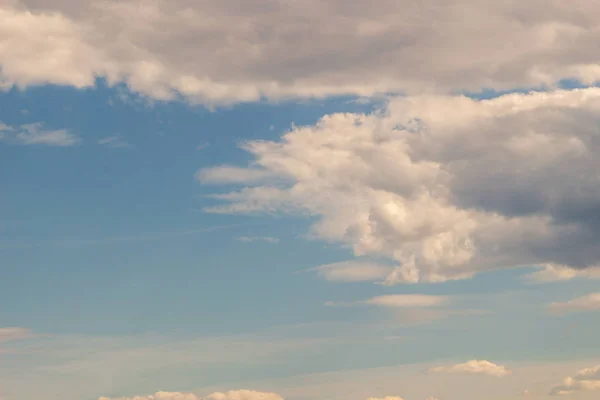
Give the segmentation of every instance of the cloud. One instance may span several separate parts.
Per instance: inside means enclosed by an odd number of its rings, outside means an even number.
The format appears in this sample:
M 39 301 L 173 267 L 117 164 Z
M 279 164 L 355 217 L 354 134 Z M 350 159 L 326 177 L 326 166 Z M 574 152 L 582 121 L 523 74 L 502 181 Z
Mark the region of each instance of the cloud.
M 123 148 L 130 147 L 130 144 L 123 139 L 117 136 L 110 136 L 108 137 L 102 138 L 97 141 L 98 144 L 101 145 L 116 148 Z
M 393 98 L 382 110 L 369 114 L 345 113 L 326 115 L 316 125 L 296 127 L 276 141 L 249 141 L 241 147 L 255 157 L 249 175 L 259 167 L 261 180 L 270 174 L 274 178 L 214 196 L 220 203 L 205 210 L 217 213 L 284 213 L 307 216 L 316 219 L 309 233 L 312 237 L 350 247 L 356 256 L 375 256 L 394 261 L 397 267 L 384 279 L 386 284 L 444 281 L 469 278 L 477 273 L 494 269 L 554 265 L 579 270 L 597 266 L 600 262 L 600 248 L 593 239 L 600 231 L 600 182 L 595 175 L 584 172 L 600 170 L 600 159 L 594 155 L 600 150 L 596 127 L 600 120 L 600 88 L 504 95 L 490 100 L 476 100 L 461 96 L 424 96 Z M 202 169 L 199 175 L 219 177 L 222 167 Z
M 379 398 L 373 397 L 366 399 L 368 400 L 405 400 L 401 397 L 395 396 L 387 396 Z
M 260 183 L 274 177 L 270 171 L 258 169 L 233 167 L 229 166 L 221 166 L 199 171 L 196 175 L 196 179 L 200 182 L 206 184 L 247 184 Z
M 367 11 L 356 1 L 336 0 L 325 5 L 319 0 L 289 1 L 258 0 L 241 5 L 237 0 L 198 2 L 191 1 L 67 0 L 52 2 L 7 0 L 0 5 L 2 47 L 0 51 L 1 81 L 5 87 L 13 85 L 25 86 L 50 83 L 81 88 L 94 85 L 97 76 L 105 77 L 111 84 L 125 81 L 131 90 L 158 99 L 172 99 L 180 95 L 204 104 L 222 104 L 246 101 L 339 95 L 370 96 L 377 93 L 402 92 L 454 92 L 458 90 L 503 89 L 550 84 L 564 78 L 577 78 L 587 83 L 600 79 L 600 56 L 594 51 L 600 32 L 596 27 L 600 12 L 593 2 L 577 0 L 575 4 L 534 0 L 518 5 L 490 0 L 455 0 L 443 2 L 386 1 Z
M 545 283 L 567 281 L 578 278 L 595 279 L 600 279 L 600 267 L 592 267 L 582 270 L 573 269 L 563 265 L 553 265 L 549 264 L 544 266 L 539 270 L 530 274 L 525 275 L 523 279 L 528 282 L 537 284 L 541 283 Z
M 462 373 L 469 374 L 486 375 L 494 377 L 504 377 L 512 374 L 512 372 L 505 367 L 493 363 L 485 360 L 472 360 L 465 363 L 448 366 L 442 366 L 430 368 L 428 372 L 439 373 Z
M 348 303 L 327 302 L 326 305 L 332 307 L 338 306 L 359 305 L 368 305 L 389 308 L 421 308 L 447 305 L 450 299 L 446 296 L 440 296 L 416 294 L 406 294 L 404 295 L 387 295 L 374 297 L 366 300 Z
M 559 314 L 575 312 L 581 312 L 600 311 L 600 293 L 593 293 L 588 295 L 570 300 L 566 302 L 558 302 L 552 303 L 549 307 L 550 311 Z
M 127 397 L 112 398 L 106 397 L 101 397 L 97 400 L 203 400 L 192 393 L 169 392 L 160 391 L 152 395 L 143 396 Z
M 326 280 L 336 282 L 369 282 L 383 280 L 391 273 L 392 267 L 371 262 L 355 261 L 346 261 L 342 262 L 327 264 L 305 270 L 306 271 L 316 271 L 318 276 Z
M 595 367 L 587 368 L 579 371 L 574 377 L 569 377 L 565 378 L 562 384 L 555 386 L 550 393 L 552 395 L 563 395 L 570 394 L 581 391 L 585 391 L 600 390 L 600 365 Z
M 216 392 L 211 394 L 206 397 L 199 397 L 196 395 L 191 393 L 171 392 L 158 392 L 153 395 L 129 397 L 112 398 L 104 397 L 100 397 L 99 400 L 284 400 L 281 396 L 275 393 L 270 393 L 247 390 L 236 390 L 234 391 L 229 391 L 224 393 L 220 392 Z
M 59 147 L 66 147 L 76 145 L 80 140 L 77 136 L 64 129 L 52 130 L 45 129 L 41 123 L 36 123 L 26 124 L 16 127 L 10 127 L 0 122 L 0 140 L 4 140 L 10 143 L 25 145 L 41 145 Z
M 0 328 L 0 343 L 15 340 L 23 339 L 31 336 L 31 332 L 29 329 L 18 327 L 6 327 L 4 328 Z
M 249 243 L 256 242 L 263 242 L 275 244 L 280 242 L 280 239 L 273 237 L 268 237 L 248 236 L 240 236 L 242 237 L 237 237 L 236 240 L 243 242 Z

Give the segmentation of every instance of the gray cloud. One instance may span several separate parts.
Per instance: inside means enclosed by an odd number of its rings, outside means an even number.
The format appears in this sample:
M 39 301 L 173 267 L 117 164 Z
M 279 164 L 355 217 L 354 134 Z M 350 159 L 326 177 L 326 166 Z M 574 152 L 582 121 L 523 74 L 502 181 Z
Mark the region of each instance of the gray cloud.
M 343 0 L 323 2 L 316 0 L 199 1 L 63 0 L 50 2 L 38 0 L 2 0 L 0 4 L 2 46 L 0 52 L 3 85 L 65 84 L 80 87 L 92 85 L 96 76 L 105 76 L 111 83 L 125 81 L 132 90 L 159 99 L 173 98 L 177 92 L 197 102 L 208 104 L 254 101 L 264 97 L 275 99 L 348 94 L 363 96 L 389 92 L 443 92 L 489 88 L 504 89 L 552 84 L 563 78 L 576 78 L 591 84 L 600 78 L 600 56 L 595 50 L 600 34 L 600 10 L 593 1 L 549 2 L 545 0 L 517 1 L 468 0 L 380 1 L 376 7 L 364 7 L 364 2 Z

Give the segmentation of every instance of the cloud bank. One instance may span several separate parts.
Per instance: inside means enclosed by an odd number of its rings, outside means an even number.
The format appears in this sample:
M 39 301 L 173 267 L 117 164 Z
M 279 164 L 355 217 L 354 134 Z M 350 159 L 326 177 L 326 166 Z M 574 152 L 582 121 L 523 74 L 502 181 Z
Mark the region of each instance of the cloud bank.
M 382 1 L 367 10 L 362 2 L 342 0 L 324 2 L 316 0 L 260 0 L 241 3 L 237 0 L 205 1 L 62 0 L 51 2 L 36 0 L 1 0 L 0 5 L 0 82 L 4 87 L 37 85 L 46 83 L 84 87 L 94 85 L 96 77 L 105 77 L 110 84 L 125 82 L 131 90 L 158 99 L 171 99 L 181 96 L 205 104 L 222 104 L 246 101 L 348 95 L 369 96 L 379 93 L 451 92 L 487 88 L 506 89 L 552 84 L 564 78 L 574 78 L 590 84 L 600 79 L 600 56 L 595 49 L 600 37 L 600 9 L 590 0 L 574 0 L 567 3 L 543 0 L 519 1 L 468 0 Z
M 563 383 L 553 388 L 550 393 L 552 395 L 566 395 L 582 391 L 587 391 L 600 390 L 600 365 L 595 367 L 587 368 L 579 371 L 574 377 L 568 377 L 564 379 Z

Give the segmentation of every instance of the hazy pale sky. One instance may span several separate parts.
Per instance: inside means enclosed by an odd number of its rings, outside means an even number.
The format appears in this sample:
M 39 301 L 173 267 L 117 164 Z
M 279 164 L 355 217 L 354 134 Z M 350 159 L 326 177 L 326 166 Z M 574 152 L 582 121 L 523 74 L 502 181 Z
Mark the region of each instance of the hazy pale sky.
M 386 0 L 0 0 L 0 400 L 553 400 L 595 400 L 600 394 L 600 157 L 600 51 L 600 8 L 596 1 Z

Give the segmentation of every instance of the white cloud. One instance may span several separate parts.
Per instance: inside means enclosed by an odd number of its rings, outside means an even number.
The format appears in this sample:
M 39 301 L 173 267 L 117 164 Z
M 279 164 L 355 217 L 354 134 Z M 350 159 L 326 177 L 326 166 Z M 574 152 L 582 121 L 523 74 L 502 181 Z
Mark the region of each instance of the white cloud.
M 204 397 L 199 397 L 196 395 L 191 393 L 171 392 L 158 392 L 152 395 L 145 396 L 125 397 L 116 398 L 100 397 L 99 400 L 284 400 L 281 396 L 275 393 L 270 393 L 247 390 L 233 390 L 235 391 L 221 392 L 216 392 Z
M 0 140 L 4 140 L 10 143 L 25 145 L 41 145 L 59 147 L 66 147 L 76 145 L 80 140 L 77 136 L 64 129 L 52 130 L 45 129 L 41 123 L 31 123 L 22 125 L 18 127 L 9 127 L 3 124 L 0 127 Z
M 129 143 L 123 139 L 117 136 L 110 136 L 108 137 L 102 138 L 97 141 L 98 144 L 101 145 L 116 148 L 123 148 L 130 147 Z
M 248 236 L 240 236 L 242 237 L 237 237 L 236 240 L 243 242 L 249 243 L 256 242 L 263 242 L 275 244 L 280 242 L 280 239 L 274 237 L 270 237 Z
M 489 0 L 455 0 L 444 2 L 385 1 L 366 11 L 357 1 L 336 0 L 324 6 L 320 0 L 288 1 L 258 0 L 240 5 L 238 0 L 191 2 L 115 0 L 64 0 L 57 2 L 43 2 L 36 0 L 6 0 L 0 3 L 1 36 L 0 63 L 4 87 L 15 84 L 22 86 L 49 83 L 86 87 L 94 84 L 96 76 L 105 76 L 111 83 L 125 81 L 132 90 L 160 99 L 174 98 L 178 92 L 192 100 L 209 104 L 259 100 L 262 96 L 272 99 L 349 94 L 368 97 L 374 93 L 473 90 L 485 87 L 503 89 L 552 83 L 564 78 L 577 78 L 592 83 L 600 78 L 600 56 L 593 50 L 600 37 L 596 22 L 600 19 L 600 11 L 593 1 L 576 0 L 576 4 L 533 0 L 526 3 L 500 2 Z
M 593 293 L 582 297 L 580 297 L 564 302 L 556 302 L 551 304 L 549 308 L 552 312 L 562 314 L 562 313 L 577 312 L 581 312 L 600 311 L 600 293 Z
M 597 214 L 600 209 L 600 181 L 596 175 L 584 171 L 600 171 L 600 159 L 594 155 L 600 150 L 596 127 L 600 120 L 600 88 L 511 95 L 480 101 L 460 96 L 423 96 L 392 99 L 382 111 L 371 114 L 334 114 L 325 116 L 314 126 L 295 127 L 278 141 L 250 141 L 242 146 L 254 157 L 253 166 L 247 170 L 251 178 L 260 167 L 260 178 L 275 177 L 253 186 L 213 196 L 223 203 L 206 210 L 221 213 L 288 213 L 316 217 L 310 235 L 320 239 L 351 247 L 356 256 L 373 255 L 395 261 L 397 266 L 384 280 L 389 285 L 406 282 L 438 282 L 472 277 L 476 273 L 493 269 L 546 265 L 557 265 L 580 270 L 599 265 L 600 249 L 592 239 L 600 230 Z M 223 169 L 202 169 L 198 175 L 218 177 Z
M 460 373 L 484 375 L 495 377 L 504 377 L 512 374 L 512 372 L 505 367 L 493 363 L 485 360 L 471 360 L 465 363 L 448 366 L 441 366 L 430 368 L 428 372 L 439 373 Z
M 600 267 L 596 266 L 581 270 L 573 269 L 563 265 L 556 265 L 548 264 L 540 268 L 540 270 L 524 276 L 524 280 L 533 283 L 545 283 L 567 281 L 578 278 L 595 279 L 600 279 Z
M 370 281 L 368 282 L 383 280 L 392 272 L 392 267 L 371 262 L 355 261 L 346 261 L 342 262 L 327 264 L 305 270 L 306 271 L 316 271 L 319 276 L 329 281 L 338 282 L 359 282 Z
M 587 368 L 579 371 L 574 377 L 569 377 L 565 378 L 562 384 L 555 386 L 550 393 L 552 395 L 564 395 L 582 391 L 587 391 L 600 390 L 600 365 L 595 367 Z

